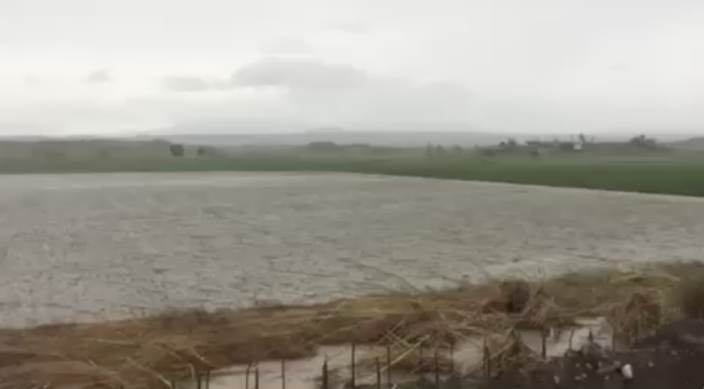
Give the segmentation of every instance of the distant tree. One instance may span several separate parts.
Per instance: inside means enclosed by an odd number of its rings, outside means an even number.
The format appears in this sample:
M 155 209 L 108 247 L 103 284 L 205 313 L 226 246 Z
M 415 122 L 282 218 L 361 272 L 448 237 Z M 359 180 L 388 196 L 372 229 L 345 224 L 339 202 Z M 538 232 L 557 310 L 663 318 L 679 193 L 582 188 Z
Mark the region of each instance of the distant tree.
M 585 135 L 582 133 L 581 132 L 578 136 L 579 140 L 580 143 L 584 145 L 585 144 L 587 143 L 587 139 Z
M 479 153 L 484 157 L 493 157 L 499 154 L 499 149 L 493 147 L 489 147 L 487 148 L 482 148 L 478 149 Z
M 506 142 L 506 146 L 513 149 L 518 148 L 518 143 L 515 139 L 511 138 L 509 138 Z
M 326 152 L 339 151 L 343 148 L 333 142 L 325 141 L 321 142 L 311 142 L 305 147 L 312 151 L 321 152 Z
M 434 155 L 434 146 L 430 143 L 429 142 L 426 146 L 425 153 L 426 158 L 432 158 Z
M 177 157 L 181 157 L 185 155 L 185 149 L 183 145 L 179 144 L 170 144 L 169 147 L 170 153 L 171 151 L 172 156 Z
M 632 137 L 629 141 L 629 143 L 634 145 L 638 145 L 643 143 L 645 139 L 645 135 L 641 135 L 643 134 L 636 136 Z
M 576 150 L 575 145 L 576 144 L 570 141 L 561 141 L 563 142 L 559 142 L 558 147 L 559 150 L 566 151 L 574 151 Z
M 453 148 L 453 150 L 454 154 L 459 155 L 463 155 L 463 151 L 462 147 L 458 145 L 454 145 Z
M 439 145 L 436 145 L 434 149 L 434 155 L 440 156 L 444 155 L 445 151 L 443 146 Z
M 637 136 L 630 139 L 629 143 L 636 146 L 644 148 L 655 148 L 657 147 L 657 143 L 656 139 L 648 138 L 643 134 Z
M 197 150 L 197 155 L 200 157 L 212 157 L 217 155 L 217 152 L 215 148 L 211 147 L 203 146 L 199 146 Z

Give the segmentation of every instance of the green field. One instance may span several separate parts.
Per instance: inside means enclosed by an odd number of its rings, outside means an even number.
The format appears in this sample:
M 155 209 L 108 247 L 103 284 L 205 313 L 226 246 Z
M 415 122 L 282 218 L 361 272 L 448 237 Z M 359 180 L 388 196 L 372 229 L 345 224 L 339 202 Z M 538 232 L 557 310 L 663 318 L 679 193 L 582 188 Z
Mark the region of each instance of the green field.
M 98 159 L 90 161 L 59 160 L 55 161 L 38 160 L 6 161 L 0 165 L 0 173 L 12 174 L 33 173 L 78 173 L 123 172 L 273 171 L 330 172 L 352 172 L 374 174 L 499 182 L 564 187 L 569 187 L 696 196 L 704 196 L 704 161 L 692 160 L 616 161 L 526 161 L 491 161 L 452 159 L 394 158 L 382 159 L 307 158 L 286 157 L 231 157 L 223 158 Z

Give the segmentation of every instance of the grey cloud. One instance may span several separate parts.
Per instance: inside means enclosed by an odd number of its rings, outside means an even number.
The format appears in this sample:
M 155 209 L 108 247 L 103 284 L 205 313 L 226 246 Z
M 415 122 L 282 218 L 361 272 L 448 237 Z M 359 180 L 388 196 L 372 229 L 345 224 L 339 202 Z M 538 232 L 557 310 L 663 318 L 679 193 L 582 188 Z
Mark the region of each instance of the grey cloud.
M 460 121 L 470 120 L 472 113 L 470 105 L 473 96 L 467 86 L 459 82 L 451 81 L 422 82 L 412 79 L 383 76 L 347 65 L 321 61 L 294 59 L 269 58 L 246 65 L 235 72 L 229 80 L 210 81 L 203 78 L 191 77 L 172 77 L 162 80 L 166 89 L 173 91 L 203 92 L 221 89 L 229 89 L 236 93 L 241 88 L 265 89 L 270 87 L 283 88 L 283 93 L 278 96 L 280 107 L 287 107 L 294 115 L 329 122 L 343 121 L 348 122 L 368 121 L 382 123 L 391 123 L 398 120 L 427 122 Z
M 206 79 L 192 76 L 169 76 L 164 78 L 160 82 L 162 88 L 169 91 L 184 92 L 202 92 L 217 89 L 223 82 L 207 80 Z
M 365 85 L 359 88 L 343 90 L 328 90 L 294 89 L 287 96 L 289 103 L 306 116 L 314 116 L 333 122 L 337 120 L 352 122 L 361 120 L 379 123 L 392 124 L 399 121 L 424 123 L 433 122 L 471 122 L 472 110 L 472 93 L 463 83 L 449 81 L 439 82 L 421 82 L 410 79 L 391 79 L 378 77 L 372 79 Z
M 101 69 L 93 72 L 88 75 L 85 80 L 88 83 L 98 84 L 99 83 L 106 83 L 112 81 L 112 77 L 110 73 L 107 69 Z
M 362 86 L 369 81 L 369 75 L 364 71 L 351 66 L 311 60 L 297 59 L 268 58 L 252 63 L 241 68 L 232 75 L 231 80 L 234 85 L 245 87 L 279 87 L 303 89 L 337 89 L 352 88 Z
M 203 92 L 215 90 L 226 90 L 249 87 L 254 88 L 277 87 L 292 89 L 319 90 L 317 89 L 327 90 L 346 89 L 364 86 L 373 79 L 366 71 L 351 66 L 311 60 L 283 58 L 268 58 L 245 65 L 232 74 L 229 78 L 217 79 L 210 79 L 194 76 L 168 76 L 161 79 L 159 83 L 162 88 L 169 91 L 184 92 Z
M 0 55 L 13 53 L 0 70 L 0 114 L 12 120 L 32 120 L 42 111 L 41 119 L 70 123 L 87 121 L 96 128 L 120 121 L 166 122 L 192 116 L 250 113 L 253 105 L 265 116 L 288 115 L 333 123 L 340 121 L 451 120 L 478 123 L 485 127 L 523 130 L 586 131 L 653 126 L 704 128 L 704 112 L 699 108 L 704 98 L 704 49 L 702 42 L 704 3 L 691 0 L 657 0 L 613 2 L 604 0 L 573 2 L 557 0 L 520 1 L 388 0 L 321 1 L 317 0 L 251 2 L 247 8 L 232 1 L 214 0 L 206 8 L 195 2 L 179 2 L 165 13 L 164 1 L 108 0 L 99 7 L 86 7 L 87 0 L 53 1 L 44 0 L 28 1 L 34 5 L 3 9 L 9 2 L 0 0 Z M 236 63 L 256 51 L 272 55 L 301 54 L 305 42 L 294 37 L 305 37 L 321 58 L 367 64 L 406 75 L 436 75 L 467 82 L 422 82 L 412 79 L 394 79 L 345 65 L 279 58 L 259 61 L 214 79 L 205 74 L 189 74 L 193 66 Z M 120 74 L 107 84 L 86 84 L 89 70 L 75 75 L 75 64 L 110 60 L 100 64 Z M 100 111 L 104 105 L 127 97 L 153 96 L 166 102 L 114 108 L 115 112 L 128 112 L 125 117 Z M 63 108 L 47 111 L 60 100 L 67 105 L 85 105 L 85 110 Z M 159 87 L 159 94 L 144 88 L 144 79 Z M 18 113 L 9 107 L 25 104 L 25 113 Z M 79 84 L 92 87 L 73 91 L 65 90 Z M 153 79 L 153 70 L 171 69 Z M 27 73 L 36 73 L 44 79 L 26 77 Z M 104 57 L 106 46 L 113 55 Z M 210 93 L 227 88 L 226 93 Z
M 35 85 L 39 85 L 43 84 L 45 80 L 41 77 L 37 75 L 33 74 L 26 74 L 23 79 L 24 79 L 25 84 L 33 86 Z
M 355 22 L 344 22 L 332 24 L 327 27 L 328 29 L 353 34 L 357 34 L 364 33 L 368 31 L 368 26 L 364 23 L 357 21 Z
M 237 112 L 249 114 L 255 106 L 262 116 L 283 116 L 345 126 L 351 123 L 374 123 L 381 126 L 394 126 L 399 123 L 417 123 L 431 130 L 444 123 L 465 123 L 478 129 L 540 131 L 550 128 L 569 128 L 574 131 L 591 131 L 602 128 L 625 128 L 630 124 L 645 128 L 670 124 L 683 128 L 688 124 L 672 118 L 687 116 L 685 112 L 665 112 L 662 106 L 651 111 L 660 113 L 643 116 L 640 120 L 635 104 L 633 112 L 625 113 L 626 107 L 620 106 L 616 111 L 609 100 L 596 105 L 581 101 L 556 102 L 549 94 L 541 95 L 538 89 L 529 101 L 523 96 L 513 96 L 502 93 L 487 94 L 480 89 L 474 91 L 468 85 L 455 80 L 423 81 L 410 78 L 394 77 L 378 74 L 348 65 L 309 59 L 268 58 L 245 65 L 228 78 L 212 79 L 193 77 L 178 77 L 169 79 L 170 90 L 184 90 L 202 93 L 226 88 L 236 97 L 242 90 L 244 98 L 235 97 L 229 103 L 216 106 L 210 99 L 203 100 L 202 105 L 196 108 L 194 101 L 188 99 L 188 104 L 178 109 L 169 108 L 169 116 L 185 118 L 215 116 Z M 255 94 L 264 97 L 255 105 L 243 104 Z M 587 111 L 604 113 L 604 115 L 588 115 Z
M 233 84 L 240 86 L 255 87 L 285 87 L 289 91 L 284 97 L 289 105 L 305 117 L 314 117 L 329 121 L 341 120 L 350 121 L 368 120 L 380 122 L 391 122 L 402 118 L 409 121 L 449 121 L 466 120 L 471 116 L 470 101 L 472 96 L 468 88 L 462 83 L 451 81 L 420 82 L 416 80 L 378 75 L 352 66 L 312 60 L 266 59 L 243 67 L 232 76 Z
M 283 38 L 266 43 L 263 48 L 263 52 L 279 55 L 286 55 L 307 54 L 312 52 L 312 48 L 308 44 L 305 39 L 298 37 L 286 37 L 288 38 Z

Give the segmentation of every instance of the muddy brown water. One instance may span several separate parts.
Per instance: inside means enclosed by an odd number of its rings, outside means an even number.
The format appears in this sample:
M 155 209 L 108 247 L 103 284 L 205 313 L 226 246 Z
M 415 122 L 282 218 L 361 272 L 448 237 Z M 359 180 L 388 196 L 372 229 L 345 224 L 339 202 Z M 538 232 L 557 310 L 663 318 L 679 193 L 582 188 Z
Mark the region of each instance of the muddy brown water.
M 689 198 L 425 179 L 335 174 L 181 173 L 177 174 L 23 175 L 0 177 L 0 326 L 24 326 L 49 322 L 105 320 L 157 312 L 168 308 L 201 307 L 238 307 L 271 300 L 287 303 L 311 302 L 390 289 L 441 287 L 494 274 L 520 273 L 539 276 L 584 268 L 660 260 L 699 260 L 704 257 L 704 200 Z

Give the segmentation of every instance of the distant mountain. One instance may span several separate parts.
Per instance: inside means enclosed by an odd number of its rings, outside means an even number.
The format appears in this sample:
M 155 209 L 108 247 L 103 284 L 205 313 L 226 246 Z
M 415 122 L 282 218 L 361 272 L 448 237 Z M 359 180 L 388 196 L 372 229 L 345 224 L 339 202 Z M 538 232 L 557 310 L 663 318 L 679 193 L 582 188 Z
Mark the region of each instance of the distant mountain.
M 292 120 L 278 119 L 244 118 L 208 118 L 183 122 L 159 131 L 160 134 L 246 134 L 303 132 L 316 126 L 316 124 Z
M 28 141 L 32 141 L 46 139 L 50 137 L 41 134 L 47 134 L 47 129 L 40 126 L 28 123 L 16 122 L 0 122 L 0 134 L 9 134 L 4 136 L 0 135 L 3 140 Z
M 160 135 L 159 138 L 179 143 L 221 146 L 242 146 L 246 145 L 273 146 L 288 146 L 303 145 L 314 142 L 333 142 L 339 144 L 366 144 L 409 147 L 424 146 L 429 143 L 445 145 L 451 145 L 455 144 L 465 146 L 496 144 L 507 139 L 511 135 L 452 132 L 422 132 L 380 131 L 376 132 L 366 131 L 343 132 L 339 131 L 310 131 L 312 132 L 293 133 L 239 134 L 168 134 Z M 524 136 L 513 136 L 518 140 L 528 138 Z
M 144 141 L 159 139 L 180 143 L 219 146 L 290 146 L 303 145 L 313 142 L 334 142 L 340 144 L 368 144 L 407 147 L 422 147 L 429 143 L 443 145 L 460 145 L 464 147 L 494 145 L 511 137 L 520 142 L 528 140 L 576 139 L 577 134 L 563 133 L 549 133 L 537 134 L 479 131 L 468 124 L 443 122 L 435 123 L 398 123 L 383 126 L 367 123 L 348 123 L 344 126 L 327 123 L 315 123 L 283 118 L 215 118 L 187 121 L 164 129 L 105 135 L 63 135 L 52 136 L 48 134 L 67 133 L 58 128 L 49 128 L 29 123 L 18 123 L 0 122 L 0 135 L 0 141 L 28 141 L 99 139 L 117 139 L 125 141 Z M 676 147 L 704 150 L 704 139 L 697 134 L 669 131 L 661 131 L 657 133 L 650 132 L 645 134 L 665 144 L 672 144 Z M 639 131 L 629 132 L 604 131 L 600 134 L 586 134 L 595 135 L 596 141 L 624 141 L 639 135 Z
M 506 139 L 509 135 L 474 132 L 466 125 L 448 127 L 447 125 L 436 124 L 414 125 L 401 124 L 391 127 L 387 126 L 382 128 L 366 124 L 357 124 L 345 127 L 332 125 L 321 125 L 299 121 L 266 119 L 211 119 L 184 123 L 159 131 L 153 136 L 179 143 L 227 146 L 257 145 L 264 146 L 289 146 L 302 145 L 314 142 L 334 142 L 340 144 L 358 144 L 362 143 L 393 146 L 423 146 L 428 143 L 470 145 L 494 144 Z

